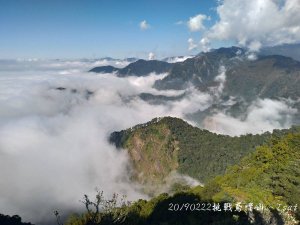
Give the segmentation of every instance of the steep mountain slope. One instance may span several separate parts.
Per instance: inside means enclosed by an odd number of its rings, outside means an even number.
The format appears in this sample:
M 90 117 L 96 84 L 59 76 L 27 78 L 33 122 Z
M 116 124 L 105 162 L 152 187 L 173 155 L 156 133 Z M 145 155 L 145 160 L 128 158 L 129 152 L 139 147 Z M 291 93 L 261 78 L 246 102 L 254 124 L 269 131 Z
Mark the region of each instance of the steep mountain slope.
M 242 97 L 247 100 L 251 100 L 258 97 L 268 98 L 289 97 L 295 99 L 300 95 L 300 63 L 291 58 L 276 55 L 266 56 L 260 56 L 255 60 L 249 60 L 244 50 L 236 47 L 229 48 L 221 48 L 208 53 L 204 53 L 180 63 L 176 63 L 172 69 L 169 75 L 161 80 L 156 81 L 154 86 L 158 89 L 184 89 L 191 84 L 202 90 L 206 91 L 210 87 L 218 85 L 216 78 L 220 73 L 220 69 L 222 66 L 226 69 L 224 89 L 222 95 L 226 96 L 230 95 Z
M 254 61 L 245 61 L 230 69 L 226 73 L 226 82 L 224 92 L 229 95 L 238 96 L 242 96 L 246 99 L 250 100 L 257 97 L 266 98 L 276 98 L 280 97 L 296 99 L 300 96 L 300 62 L 294 60 L 283 56 L 268 56 L 262 57 Z
M 161 61 L 153 60 L 148 60 L 150 61 L 140 59 L 140 60 L 136 61 L 121 69 L 109 66 L 107 66 L 95 67 L 88 72 L 104 73 L 117 72 L 118 77 L 133 76 L 145 76 L 151 73 L 154 73 L 159 74 L 169 72 L 173 66 L 173 64 Z
M 273 138 L 270 144 L 258 147 L 255 152 L 244 158 L 236 165 L 229 168 L 224 176 L 220 176 L 215 178 L 207 184 L 207 186 L 201 191 L 203 196 L 208 199 L 212 199 L 216 201 L 238 201 L 258 203 L 261 202 L 268 205 L 272 205 L 278 207 L 277 203 L 283 202 L 291 206 L 300 205 L 300 132 L 293 133 L 295 134 L 290 133 L 282 138 Z M 300 212 L 297 206 L 297 213 L 299 219 L 300 217 Z
M 295 132 L 294 134 L 290 133 L 282 136 L 275 135 L 267 145 L 261 146 L 244 158 L 237 164 L 229 168 L 225 175 L 219 176 L 208 182 L 207 186 L 201 187 L 197 187 L 184 192 L 179 192 L 172 196 L 164 194 L 155 197 L 148 201 L 144 200 L 140 200 L 128 206 L 117 207 L 99 214 L 88 213 L 78 216 L 72 216 L 66 224 L 69 225 L 102 224 L 154 225 L 159 224 L 171 225 L 175 224 L 180 225 L 197 225 L 201 224 L 210 225 L 248 225 L 252 224 L 257 225 L 295 225 L 299 224 L 299 208 L 296 206 L 300 204 L 299 180 L 300 176 L 299 166 L 300 156 L 300 132 Z
M 174 64 L 174 66 L 170 72 L 168 76 L 163 79 L 156 82 L 154 87 L 158 89 L 185 89 L 188 85 L 192 84 L 200 88 L 207 89 L 207 86 L 211 86 L 215 84 L 214 79 L 218 75 L 220 70 L 220 66 L 228 66 L 232 64 L 236 64 L 240 62 L 240 58 L 238 58 L 244 51 L 243 49 L 235 47 L 230 48 L 222 48 L 212 51 L 213 52 L 202 53 L 197 56 L 193 58 L 188 59 L 183 62 Z
M 219 112 L 235 118 L 245 118 L 245 116 L 258 99 L 266 99 L 278 100 L 287 104 L 290 108 L 297 109 L 291 118 L 293 124 L 299 124 L 300 118 L 300 104 L 299 100 L 300 92 L 300 62 L 288 57 L 276 55 L 264 56 L 257 55 L 257 59 L 250 60 L 247 52 L 243 49 L 235 47 L 229 48 L 221 48 L 206 53 L 202 53 L 181 63 L 176 63 L 168 75 L 162 79 L 155 82 L 154 85 L 155 89 L 164 90 L 172 89 L 179 90 L 187 90 L 188 87 L 192 87 L 202 92 L 209 93 L 213 99 L 213 104 L 204 111 L 200 110 L 185 116 L 200 125 L 205 124 L 205 118 L 211 116 Z
M 170 174 L 170 172 L 176 170 L 181 173 L 188 175 L 201 181 L 206 182 L 217 175 L 224 174 L 228 166 L 239 162 L 242 157 L 254 151 L 255 147 L 269 141 L 272 136 L 285 134 L 289 130 L 276 131 L 272 134 L 267 132 L 262 135 L 252 135 L 250 134 L 238 137 L 232 137 L 224 135 L 219 135 L 192 126 L 180 119 L 169 117 L 157 118 L 145 124 L 138 125 L 130 129 L 112 133 L 110 137 L 110 142 L 115 144 L 118 147 L 126 148 L 131 158 L 134 170 L 133 178 L 143 184 L 150 183 L 155 184 L 159 183 Z

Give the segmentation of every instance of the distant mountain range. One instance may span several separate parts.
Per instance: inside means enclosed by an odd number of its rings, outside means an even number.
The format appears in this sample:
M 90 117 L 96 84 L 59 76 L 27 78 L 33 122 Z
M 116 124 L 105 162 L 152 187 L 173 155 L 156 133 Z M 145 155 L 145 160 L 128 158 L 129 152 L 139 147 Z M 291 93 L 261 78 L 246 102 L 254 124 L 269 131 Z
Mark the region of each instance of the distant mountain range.
M 181 90 L 186 88 L 191 84 L 205 92 L 209 88 L 217 85 L 216 77 L 220 74 L 220 68 L 223 66 L 226 71 L 226 81 L 224 85 L 224 91 L 223 95 L 235 96 L 239 96 L 249 100 L 255 97 L 271 98 L 282 97 L 290 97 L 294 99 L 300 96 L 300 62 L 288 57 L 275 55 L 269 56 L 257 56 L 258 58 L 254 60 L 249 60 L 243 49 L 234 47 L 230 48 L 223 48 L 196 56 L 181 63 L 176 63 L 173 67 L 168 76 L 161 80 L 158 80 L 153 86 L 158 89 L 174 89 Z
M 300 61 L 300 44 L 282 44 L 284 45 L 280 45 L 271 47 L 266 47 L 261 49 L 260 54 L 263 55 L 280 55 L 292 58 L 295 60 Z
M 237 95 L 248 100 L 258 97 L 269 98 L 289 97 L 294 99 L 300 96 L 300 62 L 285 56 L 266 54 L 276 52 L 276 49 L 290 49 L 291 47 L 283 47 L 264 48 L 262 55 L 257 55 L 255 60 L 250 60 L 245 49 L 235 47 L 218 49 L 205 53 L 201 53 L 193 58 L 189 58 L 182 62 L 171 63 L 155 60 L 138 60 L 121 69 L 110 66 L 95 67 L 89 72 L 104 73 L 116 72 L 119 77 L 130 76 L 145 76 L 151 73 L 170 73 L 163 79 L 155 82 L 154 87 L 161 90 L 171 89 L 180 90 L 186 89 L 190 84 L 201 90 L 205 91 L 214 86 L 218 85 L 216 78 L 220 73 L 220 68 L 223 67 L 226 71 L 226 79 L 223 95 L 233 96 Z
M 109 142 L 117 147 L 121 151 L 127 151 L 131 164 L 131 180 L 140 184 L 144 192 L 155 197 L 149 201 L 139 200 L 126 209 L 126 224 L 186 224 L 186 220 L 193 224 L 297 224 L 285 222 L 293 217 L 300 218 L 300 212 L 298 207 L 292 214 L 286 215 L 273 206 L 284 205 L 300 205 L 299 190 L 299 165 L 300 156 L 299 148 L 300 128 L 298 124 L 288 129 L 278 130 L 255 135 L 249 134 L 234 137 L 217 134 L 191 125 L 181 119 L 172 117 L 154 118 L 148 122 L 124 130 L 112 132 L 109 137 Z M 241 118 L 254 100 L 268 98 L 274 100 L 289 101 L 294 109 L 298 110 L 294 123 L 300 124 L 300 64 L 297 52 L 290 51 L 290 47 L 296 49 L 299 45 L 285 45 L 269 48 L 264 48 L 259 54 L 254 55 L 239 47 L 219 48 L 206 53 L 202 53 L 182 61 L 169 63 L 178 59 L 152 60 L 138 60 L 121 69 L 110 66 L 95 67 L 89 72 L 102 73 L 115 73 L 118 77 L 137 76 L 146 76 L 150 73 L 168 73 L 164 78 L 156 81 L 153 87 L 158 90 L 175 90 L 180 91 L 179 95 L 169 96 L 161 94 L 145 93 L 139 93 L 139 98 L 152 104 L 163 104 L 170 101 L 180 101 L 188 95 L 190 86 L 197 91 L 213 94 L 213 104 L 204 110 L 186 115 L 198 121 L 215 112 L 225 112 L 236 118 Z M 170 204 L 194 202 L 225 203 L 242 203 L 264 204 L 271 206 L 262 212 L 244 210 L 239 215 L 235 209 L 224 214 L 213 213 L 205 215 L 186 211 L 171 212 L 167 210 Z M 85 216 L 73 217 L 76 223 L 87 224 Z M 185 178 L 201 182 L 195 187 L 190 187 Z M 173 196 L 163 194 L 155 196 L 162 191 L 170 193 L 177 193 Z M 174 174 L 181 178 L 174 180 L 170 179 Z M 74 91 L 59 87 L 59 91 Z M 113 215 L 103 213 L 108 219 Z M 164 189 L 166 184 L 170 185 L 168 189 Z M 117 221 L 110 224 L 122 224 Z M 101 221 L 102 224 L 109 224 Z
M 121 69 L 110 66 L 106 66 L 96 67 L 90 70 L 89 72 L 103 73 L 107 73 L 116 72 L 119 77 L 132 76 L 145 76 L 150 74 L 151 73 L 155 73 L 157 74 L 169 72 L 173 66 L 173 64 L 162 61 L 155 60 L 151 60 L 147 61 L 141 59 L 136 61 Z
M 95 59 L 98 61 L 106 60 L 109 61 L 124 61 L 132 63 L 140 59 L 133 57 L 131 57 L 122 59 L 118 59 L 110 57 L 102 57 L 104 58 Z
M 202 92 L 218 92 L 218 102 L 204 112 L 195 113 L 189 116 L 195 121 L 201 121 L 203 117 L 207 116 L 216 110 L 224 110 L 224 106 L 229 114 L 236 117 L 242 115 L 251 103 L 258 98 L 268 98 L 276 100 L 283 98 L 291 100 L 292 107 L 298 110 L 294 123 L 300 123 L 300 101 L 298 100 L 300 95 L 300 62 L 290 57 L 279 55 L 269 55 L 275 53 L 282 53 L 297 58 L 293 52 L 288 53 L 291 48 L 300 49 L 299 45 L 285 45 L 269 48 L 264 48 L 261 53 L 257 55 L 253 55 L 246 50 L 238 47 L 222 48 L 216 49 L 206 53 L 201 53 L 194 57 L 188 58 L 183 62 L 169 63 L 163 61 L 153 60 L 148 61 L 144 60 L 139 60 L 130 64 L 124 68 L 120 69 L 109 66 L 97 67 L 90 70 L 90 72 L 103 73 L 108 73 L 115 72 L 119 77 L 134 76 L 145 76 L 151 73 L 169 73 L 164 78 L 155 82 L 153 87 L 159 90 L 180 90 L 185 91 L 191 86 Z M 147 93 L 141 93 L 140 98 L 153 104 L 161 104 L 165 102 L 180 100 L 184 95 L 172 97 Z M 228 99 L 234 99 L 232 105 L 225 106 Z

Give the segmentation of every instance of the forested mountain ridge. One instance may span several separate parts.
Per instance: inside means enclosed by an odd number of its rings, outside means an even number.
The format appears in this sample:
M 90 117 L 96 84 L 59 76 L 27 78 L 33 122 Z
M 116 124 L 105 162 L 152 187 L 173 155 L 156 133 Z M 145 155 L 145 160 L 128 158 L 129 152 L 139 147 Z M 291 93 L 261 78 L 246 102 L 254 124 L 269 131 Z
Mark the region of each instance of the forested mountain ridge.
M 80 216 L 74 215 L 67 221 L 67 225 L 73 225 L 100 224 L 161 225 L 197 225 L 201 224 L 206 225 L 248 225 L 252 224 L 257 225 L 298 225 L 300 216 L 298 206 L 300 203 L 299 183 L 300 139 L 300 133 L 295 128 L 292 133 L 285 134 L 286 132 L 274 134 L 270 141 L 265 145 L 257 147 L 256 150 L 245 157 L 236 165 L 229 167 L 226 173 L 211 180 L 203 187 L 196 187 L 186 191 L 177 193 L 173 195 L 163 194 L 149 200 L 139 200 L 130 205 L 125 205 L 122 207 L 117 207 L 102 213 L 87 213 Z
M 288 132 L 296 131 L 298 128 L 294 127 L 289 130 L 276 130 L 272 133 L 267 132 L 260 135 L 254 135 L 250 134 L 237 137 L 232 137 L 225 135 L 219 135 L 190 125 L 181 119 L 168 117 L 157 118 L 145 124 L 138 125 L 132 128 L 118 132 L 113 132 L 110 137 L 110 142 L 114 144 L 119 148 L 124 148 L 128 150 L 134 169 L 134 179 L 144 184 L 161 182 L 172 171 L 177 171 L 180 173 L 188 175 L 204 183 L 215 176 L 224 174 L 228 166 L 238 163 L 244 156 L 254 151 L 255 147 L 269 142 L 272 137 L 276 136 L 280 136 Z

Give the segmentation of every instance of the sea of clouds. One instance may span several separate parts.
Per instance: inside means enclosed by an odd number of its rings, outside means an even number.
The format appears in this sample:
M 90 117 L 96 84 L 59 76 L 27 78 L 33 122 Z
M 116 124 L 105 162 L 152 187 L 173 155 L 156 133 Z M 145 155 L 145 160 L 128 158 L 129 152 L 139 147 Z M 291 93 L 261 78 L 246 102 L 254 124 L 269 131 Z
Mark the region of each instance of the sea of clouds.
M 59 209 L 63 212 L 80 209 L 81 205 L 79 201 L 84 194 L 94 195 L 96 186 L 109 196 L 116 192 L 127 195 L 129 200 L 148 197 L 139 191 L 139 185 L 129 182 L 130 166 L 127 153 L 117 149 L 107 141 L 109 134 L 114 131 L 128 128 L 140 123 L 146 122 L 155 117 L 168 116 L 174 116 L 186 119 L 187 114 L 205 110 L 218 101 L 226 81 L 225 68 L 220 68 L 220 75 L 215 78 L 220 86 L 205 93 L 201 92 L 193 87 L 183 91 L 167 90 L 159 91 L 151 87 L 155 82 L 168 74 L 150 74 L 145 77 L 134 77 L 120 78 L 113 74 L 102 74 L 86 73 L 95 65 L 109 64 L 116 65 L 116 61 L 102 63 L 98 62 L 84 61 L 11 60 L 1 61 L 0 82 L 0 212 L 6 214 L 18 214 L 26 220 L 37 223 L 48 220 L 52 215 L 53 210 Z M 292 108 L 287 101 L 264 99 L 258 99 L 248 107 L 246 114 L 239 118 L 235 118 L 221 111 L 209 116 L 205 119 L 204 128 L 220 133 L 232 135 L 238 135 L 248 133 L 259 133 L 276 128 L 286 128 L 292 125 L 292 120 L 297 110 Z M 138 97 L 142 93 L 150 93 L 154 95 L 177 96 L 186 96 L 175 101 L 168 101 L 163 104 L 151 104 Z M 129 63 L 120 61 L 118 65 L 124 66 Z M 194 125 L 198 121 L 188 121 Z

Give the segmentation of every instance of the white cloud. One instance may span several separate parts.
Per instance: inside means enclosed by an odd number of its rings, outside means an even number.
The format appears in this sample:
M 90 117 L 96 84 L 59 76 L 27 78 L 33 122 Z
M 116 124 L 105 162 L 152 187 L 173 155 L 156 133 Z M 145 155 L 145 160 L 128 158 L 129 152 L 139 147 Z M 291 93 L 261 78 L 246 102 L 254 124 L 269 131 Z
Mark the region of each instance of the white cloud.
M 257 59 L 257 54 L 254 52 L 249 52 L 247 55 L 248 60 L 252 61 Z
M 209 89 L 215 100 L 219 99 L 222 93 L 225 86 L 226 78 L 226 68 L 224 66 L 220 66 L 219 70 L 219 74 L 214 78 L 214 81 L 218 82 L 218 85 L 216 86 L 210 87 Z
M 217 8 L 217 12 L 220 18 L 209 30 L 204 36 L 209 40 L 229 40 L 234 41 L 239 45 L 248 47 L 253 51 L 257 51 L 262 46 L 270 46 L 285 43 L 294 43 L 300 41 L 300 0 L 294 0 L 279 1 L 271 0 L 255 0 L 247 1 L 227 0 L 223 0 Z
M 200 47 L 203 52 L 208 52 L 210 49 L 210 42 L 208 38 L 205 37 L 201 39 L 200 42 Z
M 139 25 L 141 30 L 146 30 L 150 28 L 150 25 L 146 22 L 148 21 L 144 20 L 142 21 L 141 21 Z
M 196 49 L 198 47 L 197 44 L 195 44 L 194 40 L 191 38 L 189 38 L 188 41 L 189 46 L 188 47 L 189 52 L 190 51 Z
M 171 57 L 167 59 L 168 64 L 169 63 L 173 63 L 182 62 L 190 58 L 191 58 L 195 57 L 191 55 L 189 56 L 181 56 Z
M 148 56 L 148 60 L 154 60 L 155 58 L 155 54 L 152 52 L 150 52 Z
M 190 31 L 194 32 L 199 31 L 204 29 L 206 27 L 203 24 L 204 21 L 208 19 L 207 15 L 199 14 L 193 17 L 190 17 L 189 21 L 187 23 L 188 27 L 190 30 Z
M 0 212 L 8 214 L 18 214 L 30 221 L 37 222 L 44 217 L 49 218 L 53 209 L 57 208 L 64 209 L 76 208 L 82 206 L 77 202 L 85 193 L 93 194 L 93 188 L 98 187 L 109 195 L 113 192 L 117 192 L 125 194 L 132 199 L 143 197 L 128 180 L 127 170 L 128 166 L 128 157 L 125 151 L 118 151 L 107 142 L 107 137 L 111 131 L 128 127 L 134 125 L 135 121 L 146 122 L 142 118 L 152 119 L 151 113 L 142 113 L 137 117 L 129 112 L 139 106 L 129 108 L 118 94 L 120 90 L 126 97 L 134 94 L 140 87 L 134 85 L 127 81 L 113 77 L 98 76 L 86 74 L 85 79 L 75 75 L 45 75 L 11 76 L 1 76 L 1 90 L 3 94 L 0 100 L 0 189 Z M 95 92 L 91 99 L 86 99 L 87 90 Z M 56 90 L 56 86 L 68 88 L 63 91 Z M 124 116 L 128 118 L 124 120 Z
M 184 23 L 185 22 L 181 20 L 179 21 L 178 21 L 174 24 L 177 25 L 183 25 Z
M 297 113 L 297 110 L 290 107 L 288 103 L 289 102 L 267 99 L 258 99 L 249 106 L 247 111 L 245 115 L 244 114 L 245 119 L 239 118 L 235 118 L 226 114 L 222 112 L 219 112 L 212 116 L 205 119 L 204 124 L 205 128 L 217 133 L 233 135 L 239 135 L 249 133 L 255 134 L 257 133 L 261 133 L 275 129 L 289 128 L 292 124 L 292 119 L 293 115 Z

